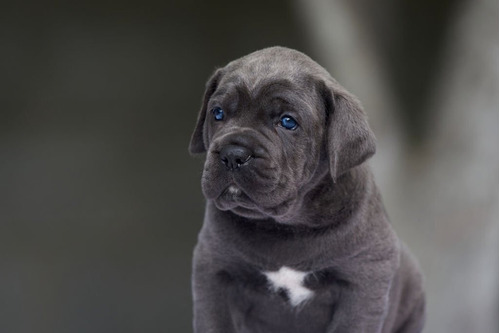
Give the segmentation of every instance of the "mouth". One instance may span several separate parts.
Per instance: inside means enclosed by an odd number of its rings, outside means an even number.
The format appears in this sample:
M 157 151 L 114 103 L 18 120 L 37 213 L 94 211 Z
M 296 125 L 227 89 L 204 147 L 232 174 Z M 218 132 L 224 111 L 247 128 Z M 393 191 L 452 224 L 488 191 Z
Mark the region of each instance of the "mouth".
M 251 209 L 255 208 L 255 204 L 241 189 L 241 188 L 234 184 L 231 184 L 219 195 L 215 201 L 217 207 L 222 210 L 226 210 L 233 209 L 237 207 L 242 207 L 246 208 Z
M 250 218 L 263 218 L 272 217 L 282 221 L 293 202 L 289 200 L 286 200 L 277 206 L 263 207 L 259 205 L 241 189 L 238 185 L 232 183 L 226 187 L 214 201 L 215 206 L 222 211 L 226 211 L 230 210 L 239 215 Z
M 240 201 L 243 199 L 248 199 L 248 197 L 244 194 L 240 188 L 233 184 L 231 184 L 223 191 L 219 197 L 219 199 L 221 199 L 225 201 L 232 202 Z

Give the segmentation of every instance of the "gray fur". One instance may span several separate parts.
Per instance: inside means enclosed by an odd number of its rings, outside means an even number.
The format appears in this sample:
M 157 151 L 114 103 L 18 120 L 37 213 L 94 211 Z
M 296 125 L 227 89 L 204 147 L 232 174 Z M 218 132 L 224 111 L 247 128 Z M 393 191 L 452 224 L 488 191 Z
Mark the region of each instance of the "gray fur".
M 380 195 L 365 161 L 375 153 L 375 140 L 359 102 L 330 76 L 325 69 L 300 52 L 280 47 L 273 47 L 258 51 L 232 62 L 215 72 L 208 82 L 197 124 L 190 145 L 190 153 L 207 153 L 202 179 L 202 190 L 207 200 L 205 219 L 194 254 L 193 267 L 194 326 L 196 333 L 266 332 L 367 332 L 421 332 L 424 319 L 424 296 L 420 274 L 415 262 L 398 239 L 389 223 Z M 262 272 L 279 270 L 283 266 L 310 273 L 304 282 L 305 286 L 314 292 L 314 297 L 298 307 L 292 307 L 287 300 L 287 294 L 272 289 Z M 242 146 L 252 151 L 253 158 L 236 170 L 228 170 L 221 161 L 220 150 L 227 145 Z M 286 113 L 298 120 L 299 128 L 291 131 L 278 126 L 279 117 Z M 223 121 L 215 121 L 210 111 L 217 106 L 227 113 Z M 232 184 L 241 190 L 242 195 L 233 195 L 226 190 Z

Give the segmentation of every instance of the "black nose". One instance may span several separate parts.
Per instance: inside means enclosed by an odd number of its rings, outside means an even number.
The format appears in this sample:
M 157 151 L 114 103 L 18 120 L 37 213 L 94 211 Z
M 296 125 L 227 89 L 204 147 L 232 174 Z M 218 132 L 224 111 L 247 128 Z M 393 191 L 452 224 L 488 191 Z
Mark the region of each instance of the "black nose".
M 248 149 L 244 147 L 236 145 L 226 145 L 220 152 L 220 158 L 227 168 L 231 170 L 235 170 L 239 168 L 250 161 L 252 157 L 252 152 Z

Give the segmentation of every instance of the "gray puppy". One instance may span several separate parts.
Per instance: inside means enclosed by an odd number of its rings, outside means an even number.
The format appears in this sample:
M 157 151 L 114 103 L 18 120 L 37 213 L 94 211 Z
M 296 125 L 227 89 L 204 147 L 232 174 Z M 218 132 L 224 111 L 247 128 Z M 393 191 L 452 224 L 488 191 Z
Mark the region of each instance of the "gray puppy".
M 202 179 L 202 189 L 207 201 L 204 223 L 195 249 L 193 266 L 194 328 L 196 333 L 266 332 L 367 332 L 421 332 L 424 319 L 424 296 L 420 274 L 414 260 L 398 239 L 389 223 L 380 195 L 365 161 L 375 153 L 375 139 L 358 100 L 337 83 L 322 67 L 301 52 L 281 47 L 273 47 L 258 51 L 232 62 L 215 72 L 208 82 L 197 124 L 190 142 L 190 153 L 207 153 Z

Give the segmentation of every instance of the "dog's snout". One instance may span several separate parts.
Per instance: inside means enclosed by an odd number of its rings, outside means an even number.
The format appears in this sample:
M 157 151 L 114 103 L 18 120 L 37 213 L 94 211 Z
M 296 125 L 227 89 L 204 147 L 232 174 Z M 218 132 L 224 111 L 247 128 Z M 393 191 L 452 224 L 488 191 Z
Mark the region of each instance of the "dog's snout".
M 250 161 L 252 157 L 252 152 L 248 149 L 244 147 L 237 145 L 226 145 L 220 152 L 220 159 L 229 170 L 235 170 L 239 168 Z

